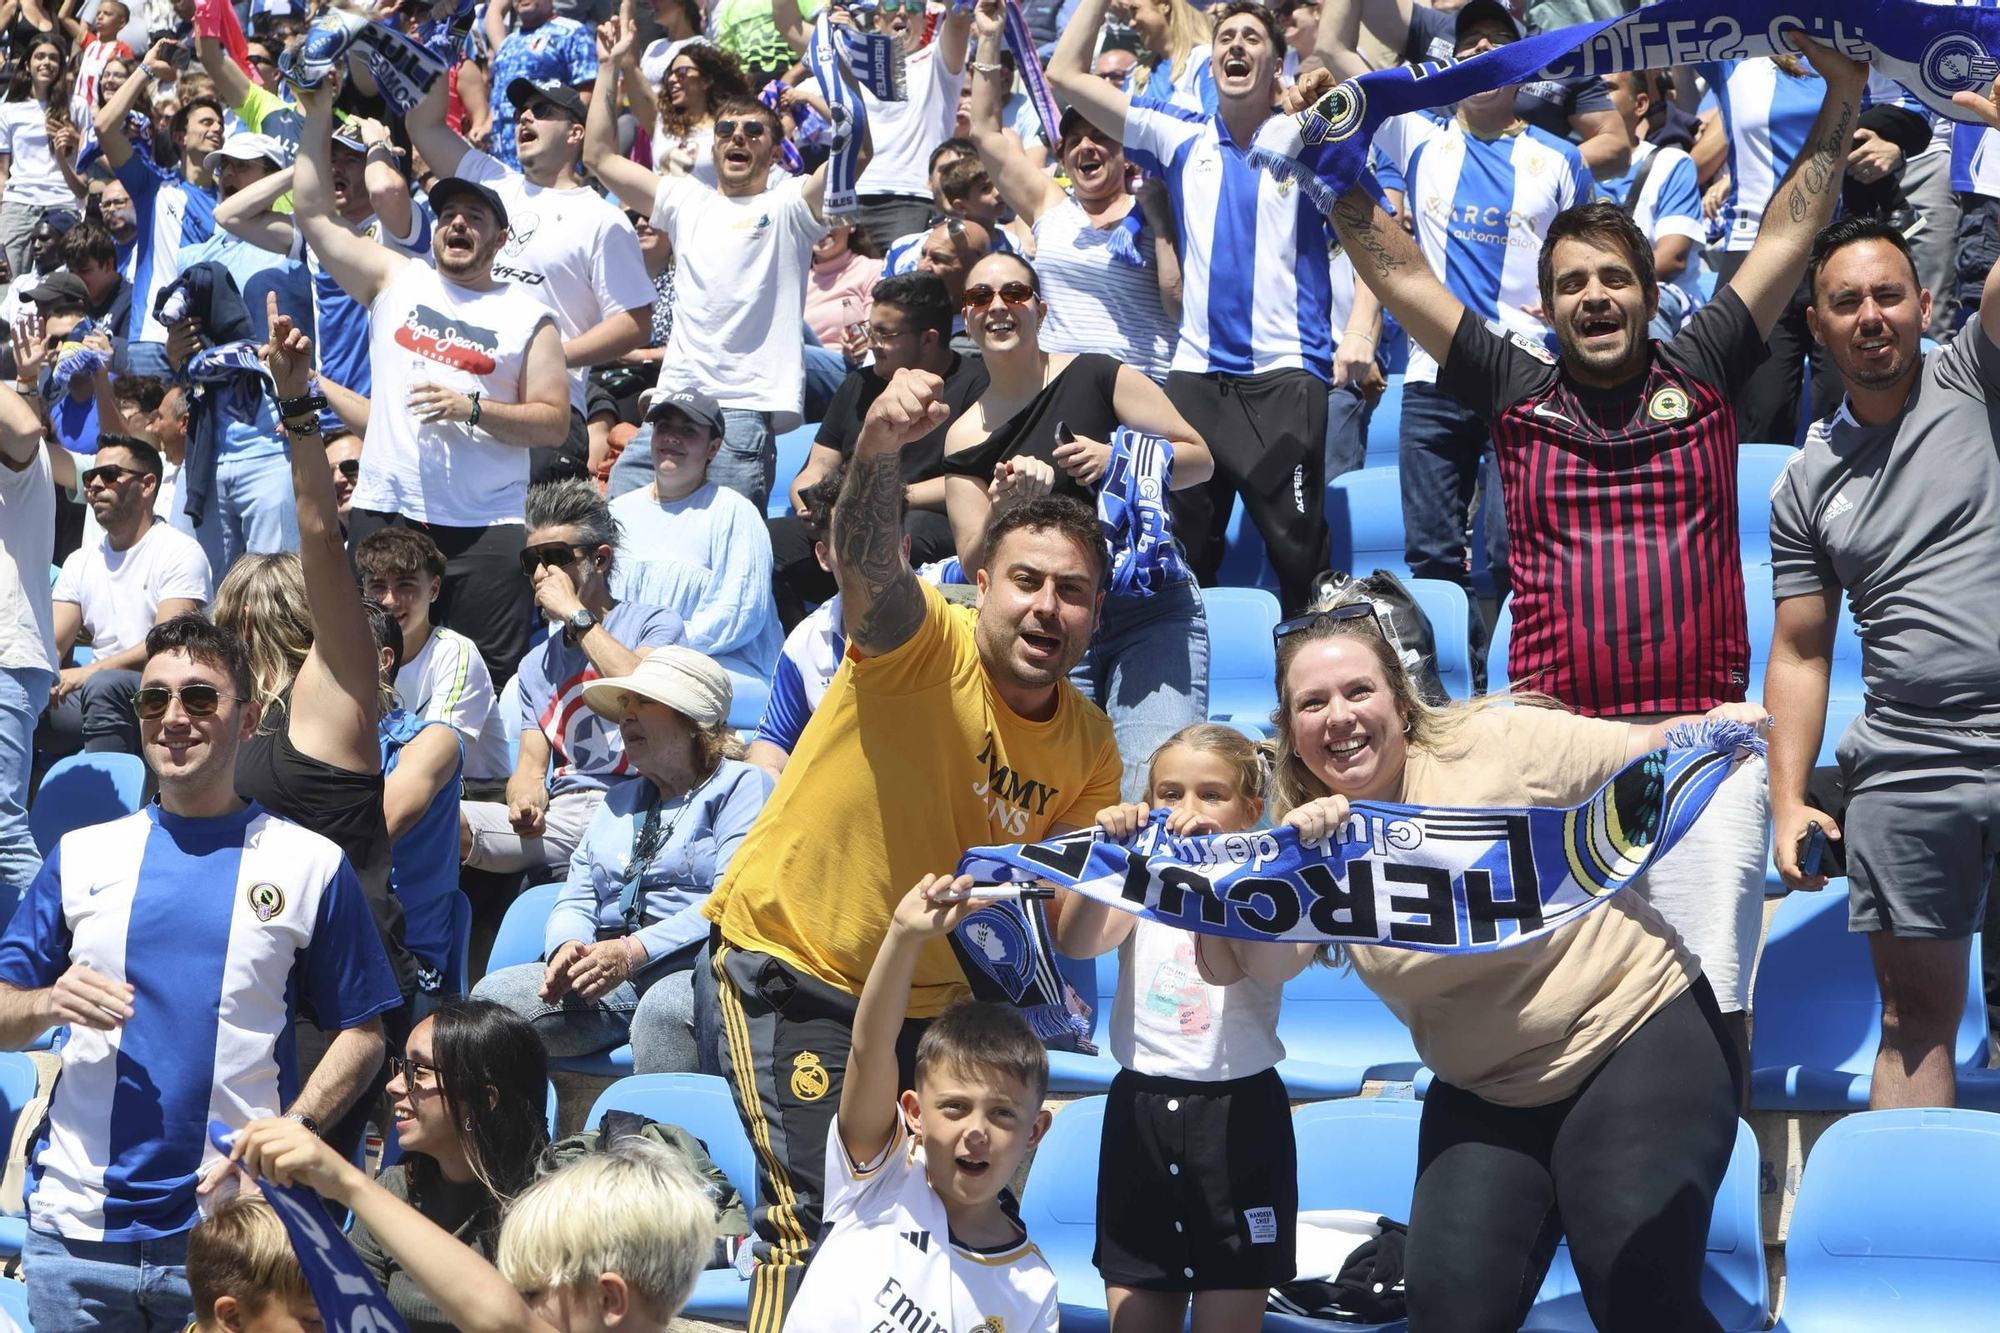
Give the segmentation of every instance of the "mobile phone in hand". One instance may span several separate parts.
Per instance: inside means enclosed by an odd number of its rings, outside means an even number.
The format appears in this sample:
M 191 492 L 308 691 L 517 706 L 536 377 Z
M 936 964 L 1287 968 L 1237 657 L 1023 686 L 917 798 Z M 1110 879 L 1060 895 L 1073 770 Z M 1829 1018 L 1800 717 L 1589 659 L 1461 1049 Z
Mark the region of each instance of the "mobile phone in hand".
M 1845 873 L 1844 856 L 1817 821 L 1811 821 L 1797 846 L 1799 864 L 1802 874 L 1809 877 L 1822 875 L 1837 876 Z

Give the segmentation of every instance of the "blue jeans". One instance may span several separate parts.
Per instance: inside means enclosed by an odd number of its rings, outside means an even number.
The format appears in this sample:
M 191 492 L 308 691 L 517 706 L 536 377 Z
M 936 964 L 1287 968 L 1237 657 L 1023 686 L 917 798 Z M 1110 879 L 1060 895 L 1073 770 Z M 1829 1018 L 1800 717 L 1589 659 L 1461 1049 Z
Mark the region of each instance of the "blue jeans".
M 687 958 L 672 956 L 590 1003 L 571 992 L 552 1005 L 541 1000 L 538 993 L 547 969 L 542 962 L 513 965 L 488 974 L 474 988 L 472 997 L 496 1002 L 528 1019 L 553 1057 L 575 1057 L 609 1050 L 629 1041 L 633 1048 L 635 1073 L 700 1072 L 701 1058 L 696 1046 L 693 995 L 695 950 L 686 950 Z
M 28 1228 L 21 1261 L 29 1290 L 30 1319 L 37 1329 L 68 1330 L 72 1333 L 178 1333 L 188 1325 L 194 1310 L 186 1272 L 188 1233 L 146 1241 L 116 1242 L 74 1240 Z
M 40 869 L 42 860 L 32 836 L 26 810 L 33 762 L 33 738 L 38 718 L 46 705 L 56 674 L 43 668 L 0 669 L 0 886 L 15 891 L 16 896 L 26 891 Z M 0 892 L 7 913 L 11 914 L 14 899 Z
M 1485 423 L 1430 383 L 1410 383 L 1405 385 L 1399 462 L 1405 527 L 1405 556 L 1414 577 L 1451 580 L 1471 591 L 1468 558 L 1471 506 L 1482 476 L 1481 459 L 1491 454 L 1491 434 Z M 1508 589 L 1506 531 L 1496 471 L 1485 469 L 1484 520 L 1488 556 L 1502 599 Z
M 237 557 L 247 552 L 263 554 L 298 550 L 300 538 L 289 461 L 283 453 L 253 458 L 223 457 L 218 461 L 215 483 L 199 528 L 184 511 L 184 499 L 177 496 L 171 520 L 176 528 L 194 537 L 208 557 L 214 580 L 219 583 Z
M 174 377 L 173 367 L 167 357 L 164 343 L 132 341 L 127 346 L 127 365 L 131 374 L 154 376 L 171 384 Z
M 1325 477 L 1327 481 L 1364 467 L 1368 431 L 1375 404 L 1350 385 L 1330 389 L 1325 442 Z
M 815 423 L 823 420 L 831 399 L 851 370 L 841 351 L 820 346 L 809 345 L 804 348 L 804 396 L 803 417 L 806 422 Z
M 46 755 L 61 757 L 81 751 L 141 754 L 141 738 L 132 702 L 142 680 L 139 670 L 112 670 L 95 673 L 56 706 L 49 709 L 41 736 L 41 747 Z
M 775 441 L 770 413 L 724 408 L 722 412 L 724 433 L 720 449 L 708 466 L 707 478 L 750 499 L 760 515 L 764 513 L 775 473 Z M 651 451 L 651 428 L 643 425 L 629 442 L 612 469 L 608 484 L 609 499 L 652 484 L 654 478 Z
M 1172 585 L 1143 597 L 1106 596 L 1099 626 L 1084 657 L 1070 673 L 1071 683 L 1109 715 L 1124 763 L 1123 798 L 1128 802 L 1144 799 L 1152 755 L 1159 745 L 1184 727 L 1207 720 L 1209 641 L 1204 609 L 1198 588 L 1191 582 Z

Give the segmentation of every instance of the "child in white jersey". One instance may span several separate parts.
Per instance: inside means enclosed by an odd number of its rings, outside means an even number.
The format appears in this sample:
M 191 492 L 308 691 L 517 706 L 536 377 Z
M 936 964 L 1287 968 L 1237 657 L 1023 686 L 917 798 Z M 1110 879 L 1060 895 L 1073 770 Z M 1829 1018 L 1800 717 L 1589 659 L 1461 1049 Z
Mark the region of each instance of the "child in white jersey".
M 1120 949 L 1120 977 L 1110 1019 L 1111 1051 L 1122 1067 L 1108 1093 L 1099 1166 L 1096 1264 L 1104 1279 L 1115 1333 L 1178 1333 L 1192 1301 L 1193 1333 L 1257 1328 L 1269 1289 L 1294 1278 L 1297 1167 L 1288 1096 L 1274 1067 L 1285 1055 L 1276 1031 L 1284 983 L 1312 961 L 1311 946 L 1240 942 L 1149 922 L 1082 896 L 1064 895 L 1055 939 L 1062 954 L 1080 958 Z M 1263 762 L 1252 742 L 1230 727 L 1202 722 L 1175 733 L 1152 756 L 1146 803 L 1107 807 L 1096 820 L 1112 838 L 1128 838 L 1162 808 L 1173 835 L 1247 831 L 1262 817 Z
M 921 950 L 986 904 L 966 900 L 971 877 L 926 876 L 899 904 L 861 993 L 835 1126 L 826 1146 L 824 1235 L 785 1323 L 786 1333 L 961 1333 L 990 1329 L 1016 1333 L 1055 1333 L 1058 1319 L 1055 1274 L 1000 1201 L 1001 1192 L 1050 1123 L 1042 1103 L 1049 1077 L 1045 1048 L 1016 1009 L 961 1001 L 934 1018 L 916 1045 L 914 1087 L 900 1092 L 897 1044 Z

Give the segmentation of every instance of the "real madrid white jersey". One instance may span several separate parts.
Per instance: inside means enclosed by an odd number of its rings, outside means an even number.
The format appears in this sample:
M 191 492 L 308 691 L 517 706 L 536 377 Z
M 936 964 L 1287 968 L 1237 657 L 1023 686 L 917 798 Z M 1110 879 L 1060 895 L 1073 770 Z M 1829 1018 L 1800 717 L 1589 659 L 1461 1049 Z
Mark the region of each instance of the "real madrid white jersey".
M 823 1238 L 785 1323 L 786 1333 L 1051 1333 L 1058 1327 L 1056 1280 L 1053 1271 L 1025 1234 L 1018 1243 L 996 1253 L 967 1249 L 952 1241 L 944 1206 L 927 1179 L 924 1152 L 898 1114 L 893 1139 L 874 1162 L 858 1166 L 850 1160 L 836 1126 L 828 1134 Z

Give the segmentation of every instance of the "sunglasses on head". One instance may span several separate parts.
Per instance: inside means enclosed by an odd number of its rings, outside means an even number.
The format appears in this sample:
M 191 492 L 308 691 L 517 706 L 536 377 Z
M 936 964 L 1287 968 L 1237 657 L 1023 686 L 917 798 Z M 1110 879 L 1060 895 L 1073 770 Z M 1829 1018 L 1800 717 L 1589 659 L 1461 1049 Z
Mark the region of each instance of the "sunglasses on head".
M 225 695 L 216 686 L 198 682 L 184 685 L 176 689 L 158 685 L 141 687 L 133 696 L 132 706 L 139 719 L 150 721 L 157 720 L 164 716 L 170 701 L 178 697 L 185 712 L 191 717 L 208 717 L 216 714 L 223 699 L 242 701 L 239 696 Z
M 343 477 L 351 480 L 357 478 L 360 466 L 359 461 L 355 459 L 340 460 L 335 466 Z
M 1366 619 L 1374 622 L 1380 632 L 1380 621 L 1373 603 L 1369 601 L 1358 601 L 1344 604 L 1327 610 L 1309 612 L 1280 622 L 1273 629 L 1273 643 L 1281 642 L 1286 637 L 1313 629 L 1324 624 Z
M 716 138 L 720 140 L 727 140 L 733 137 L 740 131 L 745 138 L 753 142 L 763 139 L 768 132 L 769 126 L 761 119 L 748 119 L 740 120 L 718 120 L 714 126 Z
M 114 485 L 126 475 L 141 475 L 137 470 L 123 467 L 118 465 L 106 464 L 86 470 L 80 474 L 80 485 L 86 489 L 95 482 L 101 483 L 107 486 Z
M 1014 306 L 1024 306 L 1037 297 L 1035 289 L 1025 282 L 1016 280 L 1003 283 L 996 288 L 989 284 L 979 284 L 966 288 L 962 298 L 962 308 L 968 311 L 986 308 L 997 295 L 1004 303 Z
M 543 567 L 568 568 L 587 553 L 585 547 L 563 543 L 550 543 L 526 548 L 520 554 L 520 564 L 525 575 L 532 579 L 537 569 Z

